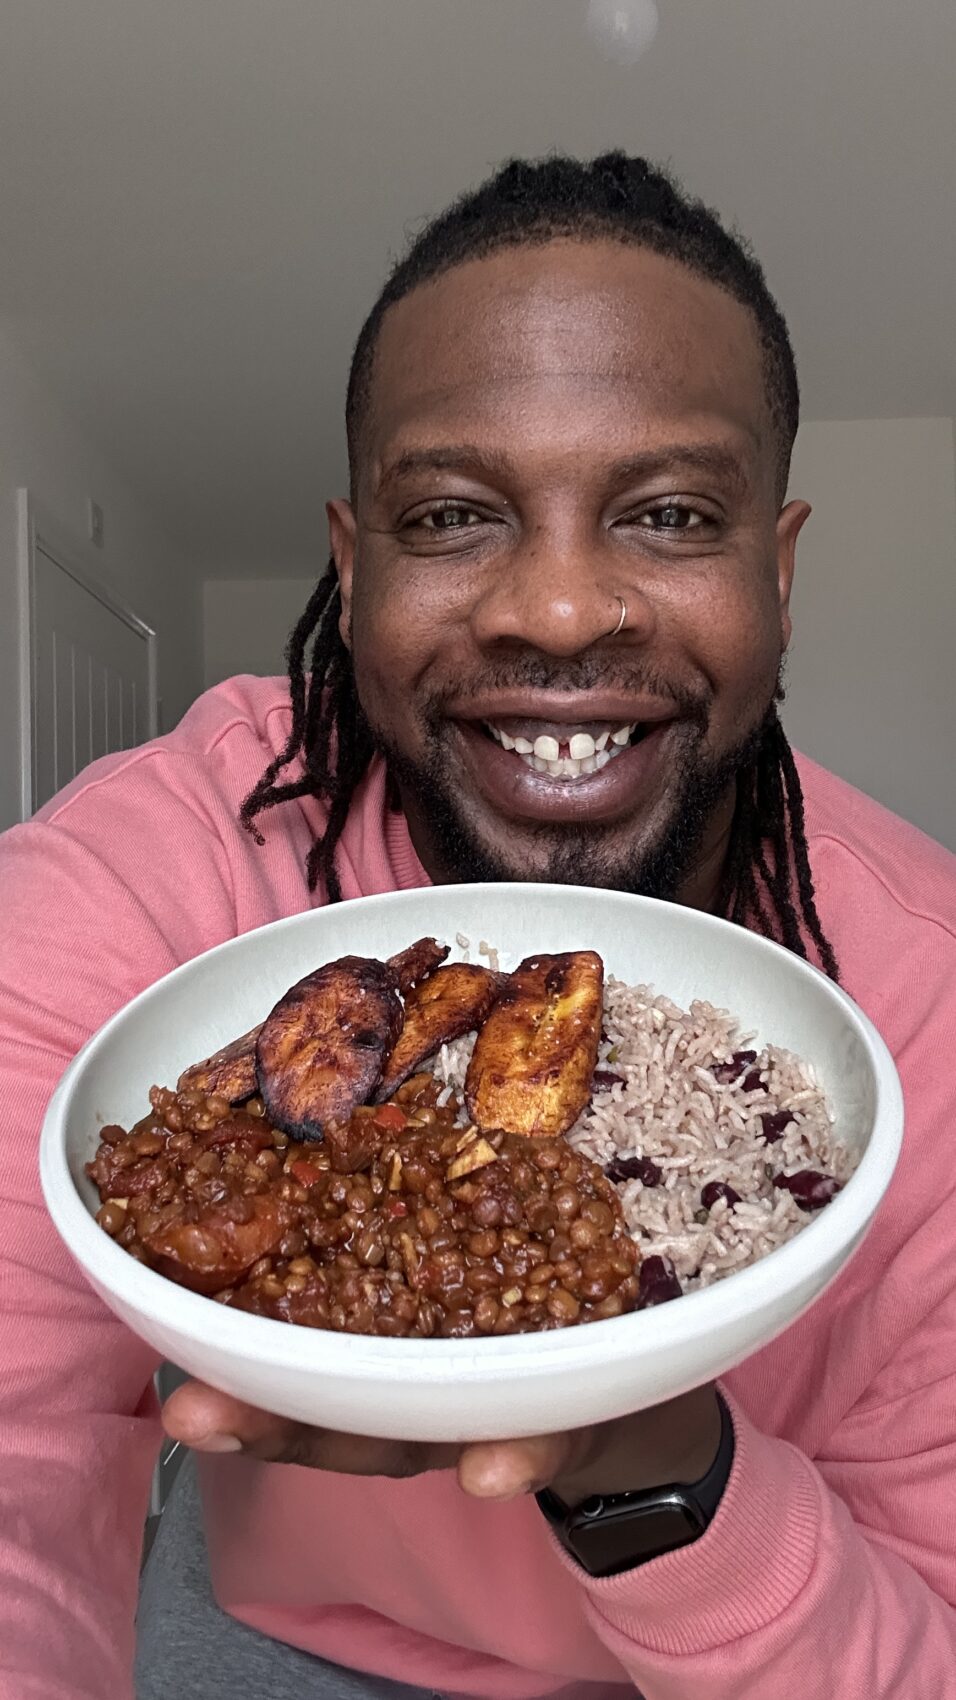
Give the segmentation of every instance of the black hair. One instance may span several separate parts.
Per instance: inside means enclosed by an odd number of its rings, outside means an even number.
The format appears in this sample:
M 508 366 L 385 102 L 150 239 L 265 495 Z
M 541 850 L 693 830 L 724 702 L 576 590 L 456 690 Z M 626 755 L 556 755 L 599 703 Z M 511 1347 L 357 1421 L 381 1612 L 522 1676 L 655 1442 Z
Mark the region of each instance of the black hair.
M 670 177 L 641 158 L 615 151 L 586 162 L 564 156 L 510 161 L 475 190 L 467 192 L 425 226 L 392 271 L 360 331 L 352 358 L 346 404 L 346 429 L 354 491 L 375 352 L 382 321 L 390 307 L 413 290 L 461 264 L 511 247 L 540 245 L 559 238 L 616 241 L 645 248 L 673 260 L 727 292 L 750 312 L 763 353 L 766 395 L 774 433 L 779 497 L 783 500 L 799 415 L 799 392 L 795 361 L 786 323 L 767 286 L 761 266 L 740 237 L 727 231 L 714 213 L 701 202 L 689 198 Z
M 507 248 L 545 243 L 556 238 L 610 239 L 647 248 L 672 259 L 726 291 L 750 312 L 762 348 L 767 402 L 772 423 L 779 495 L 783 498 L 800 407 L 796 368 L 786 325 L 752 253 L 704 204 L 688 198 L 671 178 L 641 159 L 616 151 L 587 162 L 557 155 L 538 161 L 512 160 L 424 227 L 389 276 L 361 329 L 352 359 L 345 410 L 354 490 L 378 337 L 387 309 L 412 291 L 458 265 Z M 326 828 L 312 846 L 306 867 L 310 890 L 323 880 L 330 902 L 342 897 L 334 856 L 356 789 L 369 767 L 376 745 L 358 700 L 351 658 L 338 630 L 342 601 L 332 567 L 318 582 L 287 648 L 293 721 L 286 744 L 242 804 L 241 823 L 263 842 L 254 820 L 264 809 L 307 794 L 327 806 Z M 806 959 L 811 945 L 826 973 L 838 978 L 837 960 L 817 915 L 797 768 L 774 706 L 768 715 L 752 761 L 738 777 L 737 800 L 720 904 L 728 918 L 774 937 Z M 283 770 L 298 767 L 298 777 L 279 780 Z

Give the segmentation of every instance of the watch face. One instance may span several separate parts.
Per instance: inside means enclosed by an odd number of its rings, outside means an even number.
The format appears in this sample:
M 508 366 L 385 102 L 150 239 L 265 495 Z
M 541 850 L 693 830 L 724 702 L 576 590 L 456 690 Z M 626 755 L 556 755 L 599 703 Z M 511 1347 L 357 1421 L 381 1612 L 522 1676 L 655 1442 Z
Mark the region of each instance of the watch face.
M 649 1505 L 609 1508 L 599 1517 L 575 1519 L 568 1533 L 575 1555 L 586 1570 L 595 1577 L 616 1574 L 649 1559 L 688 1544 L 702 1534 L 706 1525 L 703 1517 L 694 1504 L 676 1495 Z

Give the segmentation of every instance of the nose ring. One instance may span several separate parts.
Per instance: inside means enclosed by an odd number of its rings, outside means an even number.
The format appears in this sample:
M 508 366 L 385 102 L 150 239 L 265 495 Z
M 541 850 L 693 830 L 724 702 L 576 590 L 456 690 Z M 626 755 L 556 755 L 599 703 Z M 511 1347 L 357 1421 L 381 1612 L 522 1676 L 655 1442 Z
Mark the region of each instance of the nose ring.
M 616 637 L 622 630 L 625 624 L 627 616 L 627 610 L 625 600 L 618 594 L 615 599 L 620 605 L 620 617 L 617 624 L 611 632 L 607 635 L 610 637 Z

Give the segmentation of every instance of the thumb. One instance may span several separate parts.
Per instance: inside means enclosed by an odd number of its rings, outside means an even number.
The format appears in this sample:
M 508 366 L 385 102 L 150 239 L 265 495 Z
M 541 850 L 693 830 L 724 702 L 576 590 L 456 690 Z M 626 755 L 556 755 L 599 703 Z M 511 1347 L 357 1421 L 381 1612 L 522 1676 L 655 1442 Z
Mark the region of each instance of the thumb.
M 572 1434 L 558 1434 L 505 1442 L 483 1442 L 466 1447 L 459 1460 L 457 1472 L 459 1484 L 465 1493 L 478 1499 L 509 1500 L 542 1488 L 570 1465 L 578 1449 L 578 1437 Z
M 345 1434 L 293 1421 L 251 1406 L 203 1384 L 191 1381 L 176 1390 L 164 1406 L 163 1421 L 167 1434 L 198 1452 L 242 1452 L 262 1462 L 294 1464 L 352 1475 L 379 1475 L 400 1478 L 453 1467 L 460 1455 L 458 1446 L 406 1443 Z
M 168 1436 L 197 1451 L 214 1452 L 238 1451 L 243 1447 L 274 1444 L 278 1453 L 287 1434 L 296 1426 L 282 1418 L 252 1407 L 231 1396 L 199 1382 L 190 1381 L 177 1388 L 165 1403 L 162 1414 L 163 1426 Z

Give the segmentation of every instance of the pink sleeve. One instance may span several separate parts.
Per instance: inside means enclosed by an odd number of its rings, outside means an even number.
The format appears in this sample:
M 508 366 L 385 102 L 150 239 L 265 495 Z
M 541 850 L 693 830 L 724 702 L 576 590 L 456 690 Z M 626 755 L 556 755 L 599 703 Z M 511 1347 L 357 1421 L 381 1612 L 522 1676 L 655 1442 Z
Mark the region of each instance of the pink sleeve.
M 128 787 L 118 778 L 92 811 L 83 802 L 66 810 L 63 824 L 30 824 L 0 839 L 0 1547 L 0 1700 L 127 1700 L 132 1690 L 133 1620 L 149 1480 L 160 1437 L 152 1389 L 153 1354 L 106 1311 L 64 1251 L 45 1213 L 37 1173 L 38 1135 L 46 1102 L 67 1061 L 106 1018 L 139 990 L 234 927 L 218 844 L 192 809 L 158 785 Z M 177 893 L 189 877 L 190 916 L 202 915 L 202 927 L 179 909 Z M 149 835 L 162 834 L 168 857 L 146 854 Z M 98 841 L 109 847 L 110 867 L 89 847 Z M 141 898 L 135 890 L 149 868 L 150 890 Z
M 907 1099 L 907 1130 L 898 1171 L 870 1236 L 828 1295 L 770 1352 L 765 1370 L 746 1365 L 729 1377 L 738 1447 L 731 1479 L 713 1524 L 698 1543 L 613 1579 L 583 1582 L 593 1628 L 627 1669 L 645 1700 L 817 1700 L 935 1700 L 956 1693 L 956 1155 L 953 1142 L 954 957 L 950 930 L 907 911 L 879 946 L 890 954 L 856 971 L 878 1025 L 891 1037 Z M 771 1435 L 750 1420 L 749 1409 L 773 1412 Z M 787 1377 L 786 1386 L 770 1390 L 766 1375 Z M 777 1436 L 783 1431 L 800 1437 L 799 1447 Z
M 940 1696 L 952 1692 L 956 1655 L 956 1387 L 952 1373 L 928 1380 L 935 1344 L 942 1346 L 942 1365 L 951 1361 L 956 1311 L 951 1300 L 938 1312 L 905 1363 L 896 1362 L 838 1429 L 825 1458 L 812 1463 L 792 1445 L 760 1434 L 731 1400 L 738 1446 L 732 1476 L 717 1516 L 700 1542 L 616 1578 L 585 1582 L 592 1625 L 647 1700 L 791 1700 L 796 1694 L 842 1700 L 899 1700 L 901 1696 Z

